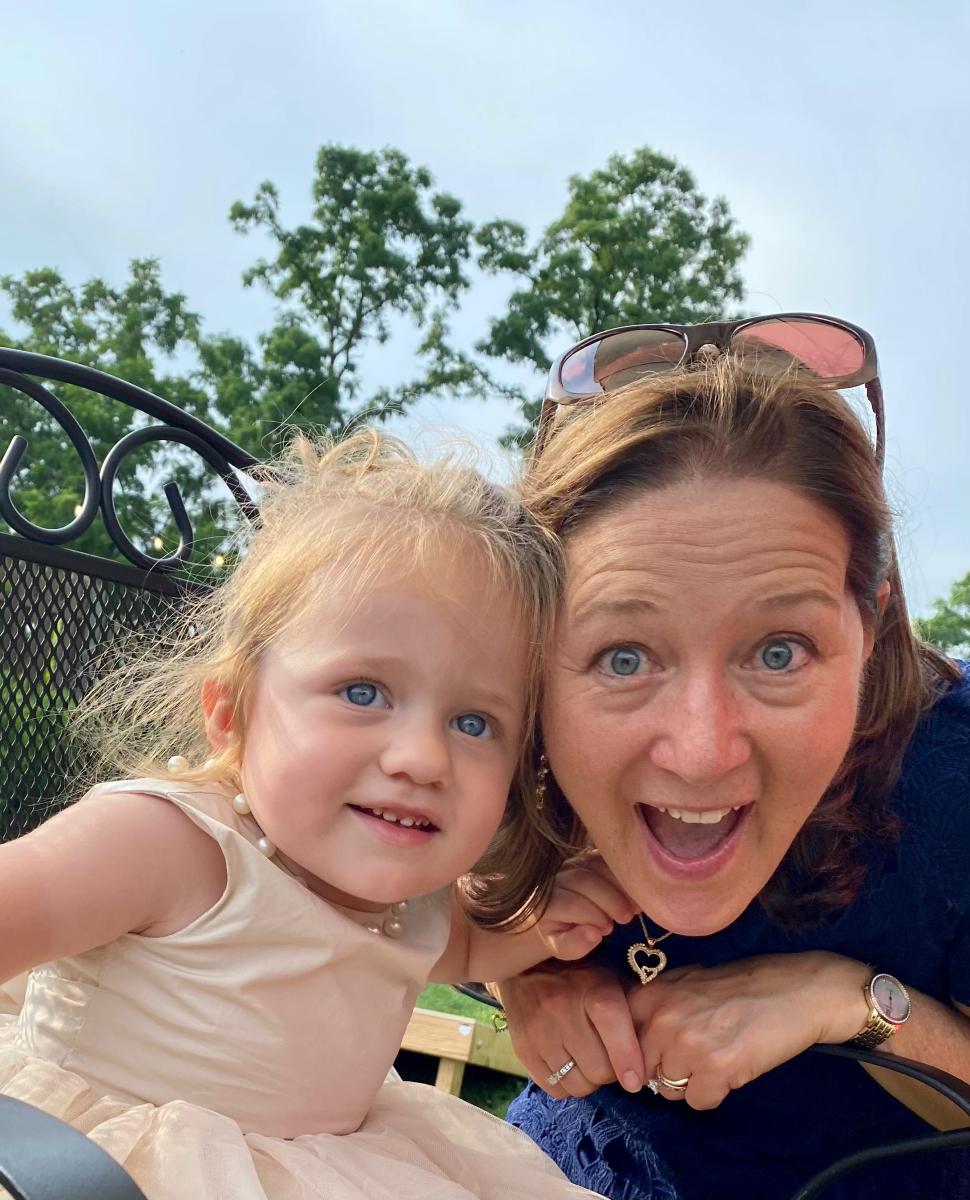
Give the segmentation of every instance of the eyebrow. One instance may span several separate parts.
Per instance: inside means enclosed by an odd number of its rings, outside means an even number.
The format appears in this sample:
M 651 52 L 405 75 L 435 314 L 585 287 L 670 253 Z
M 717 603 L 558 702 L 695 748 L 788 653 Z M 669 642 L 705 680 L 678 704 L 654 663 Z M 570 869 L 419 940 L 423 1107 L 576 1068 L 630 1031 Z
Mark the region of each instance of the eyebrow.
M 657 613 L 658 606 L 643 597 L 631 597 L 611 599 L 593 599 L 580 604 L 573 614 L 574 622 L 581 623 L 600 615 L 616 615 L 621 616 L 645 613 Z
M 579 604 L 573 615 L 573 620 L 578 624 L 602 615 L 626 616 L 657 613 L 659 609 L 655 603 L 643 597 L 630 596 L 612 599 L 595 599 Z M 822 588 L 808 588 L 801 590 L 777 594 L 754 602 L 754 607 L 759 610 L 796 607 L 808 603 L 818 603 L 834 609 L 840 608 L 840 601 Z
M 808 603 L 819 603 L 837 609 L 841 608 L 841 601 L 825 590 L 820 588 L 807 588 L 807 589 L 771 596 L 757 602 L 756 607 L 760 609 L 787 607 L 794 607 Z

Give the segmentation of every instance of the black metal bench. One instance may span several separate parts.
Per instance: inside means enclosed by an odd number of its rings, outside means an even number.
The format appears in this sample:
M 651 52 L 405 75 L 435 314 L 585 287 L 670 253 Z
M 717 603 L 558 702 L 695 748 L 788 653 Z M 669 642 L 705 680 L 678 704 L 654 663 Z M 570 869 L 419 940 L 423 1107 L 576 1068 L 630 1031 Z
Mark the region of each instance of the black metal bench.
M 257 511 L 234 470 L 253 467 L 257 460 L 203 422 L 156 396 L 89 367 L 0 347 L 0 383 L 44 407 L 77 451 L 84 476 L 85 494 L 72 522 L 54 531 L 29 523 L 16 506 L 14 476 L 29 447 L 17 429 L 0 464 L 0 516 L 16 533 L 0 535 L 0 842 L 27 831 L 70 799 L 65 783 L 73 772 L 62 738 L 64 714 L 92 685 L 94 655 L 124 631 L 153 629 L 176 617 L 188 590 L 200 586 L 180 570 L 193 553 L 194 533 L 177 487 L 170 483 L 164 489 L 181 542 L 176 552 L 157 559 L 140 550 L 127 535 L 116 511 L 113 489 L 120 464 L 135 450 L 152 442 L 178 443 L 197 453 L 225 483 L 243 513 L 252 519 Z M 145 1200 L 141 1192 L 120 1167 L 89 1140 L 51 1116 L 11 1098 L 0 1096 L 0 1182 L 16 1200 Z M 792 1200 L 812 1200 L 837 1178 L 873 1159 L 970 1146 L 970 1085 L 924 1065 L 845 1047 L 820 1047 L 815 1051 L 872 1063 L 920 1080 L 950 1099 L 967 1116 L 968 1128 L 885 1145 L 844 1158 L 803 1187 Z M 71 412 L 47 384 L 69 385 L 127 405 L 154 420 L 123 436 L 98 463 L 90 442 Z M 108 536 L 126 561 L 82 553 L 67 544 L 84 535 L 100 512 Z M 0 390 L 0 431 L 8 421 Z

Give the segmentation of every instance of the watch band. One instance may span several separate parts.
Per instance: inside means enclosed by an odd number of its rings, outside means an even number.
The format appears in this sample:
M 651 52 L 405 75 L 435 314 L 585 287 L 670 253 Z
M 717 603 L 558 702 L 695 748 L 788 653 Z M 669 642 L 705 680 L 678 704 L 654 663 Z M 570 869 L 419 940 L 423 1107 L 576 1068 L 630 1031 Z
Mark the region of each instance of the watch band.
M 896 1032 L 898 1026 L 883 1017 L 872 1007 L 866 1026 L 850 1041 L 855 1045 L 863 1049 L 873 1049 L 887 1040 Z M 866 994 L 868 1000 L 868 992 Z

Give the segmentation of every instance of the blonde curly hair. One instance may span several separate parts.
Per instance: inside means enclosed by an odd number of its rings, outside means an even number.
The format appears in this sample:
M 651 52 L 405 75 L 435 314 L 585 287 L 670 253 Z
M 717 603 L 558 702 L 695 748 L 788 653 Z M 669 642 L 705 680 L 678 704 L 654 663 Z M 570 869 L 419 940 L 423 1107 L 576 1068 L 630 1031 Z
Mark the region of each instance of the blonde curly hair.
M 418 578 L 433 591 L 436 578 L 473 555 L 484 564 L 491 594 L 514 598 L 527 633 L 528 719 L 522 733 L 520 766 L 510 794 L 503 825 L 485 860 L 490 881 L 483 921 L 490 924 L 529 914 L 531 896 L 549 890 L 543 867 L 545 849 L 534 822 L 534 765 L 527 751 L 532 742 L 542 652 L 550 633 L 563 572 L 558 540 L 534 519 L 512 490 L 490 482 L 457 452 L 424 464 L 398 439 L 365 427 L 340 440 L 294 435 L 280 458 L 253 471 L 261 491 L 258 527 L 239 531 L 236 563 L 217 587 L 191 598 L 179 611 L 178 629 L 109 649 L 111 664 L 72 716 L 73 735 L 93 753 L 95 778 L 163 776 L 188 782 L 229 781 L 237 786 L 241 744 L 245 738 L 247 706 L 265 649 L 304 620 L 315 600 L 337 592 L 351 607 L 380 581 Z M 237 738 L 218 752 L 208 745 L 200 696 L 203 683 L 213 682 L 232 700 Z M 173 755 L 187 760 L 182 769 L 167 768 Z

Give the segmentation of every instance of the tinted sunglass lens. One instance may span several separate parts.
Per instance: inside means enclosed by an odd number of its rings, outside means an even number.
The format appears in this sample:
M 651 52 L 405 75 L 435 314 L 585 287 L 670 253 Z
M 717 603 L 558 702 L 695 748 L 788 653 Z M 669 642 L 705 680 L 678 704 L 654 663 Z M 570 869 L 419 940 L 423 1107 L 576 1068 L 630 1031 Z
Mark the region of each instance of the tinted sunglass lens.
M 678 333 L 661 330 L 640 329 L 611 334 L 578 349 L 564 359 L 560 371 L 560 383 L 569 396 L 580 398 L 611 391 L 649 375 L 672 370 L 683 360 L 687 340 Z
M 731 338 L 731 351 L 743 355 L 747 365 L 761 373 L 774 373 L 795 365 L 808 368 L 816 378 L 823 380 L 838 380 L 853 376 L 861 369 L 865 361 L 865 349 L 861 342 L 850 330 L 826 322 L 800 319 L 761 321 L 736 331 Z

